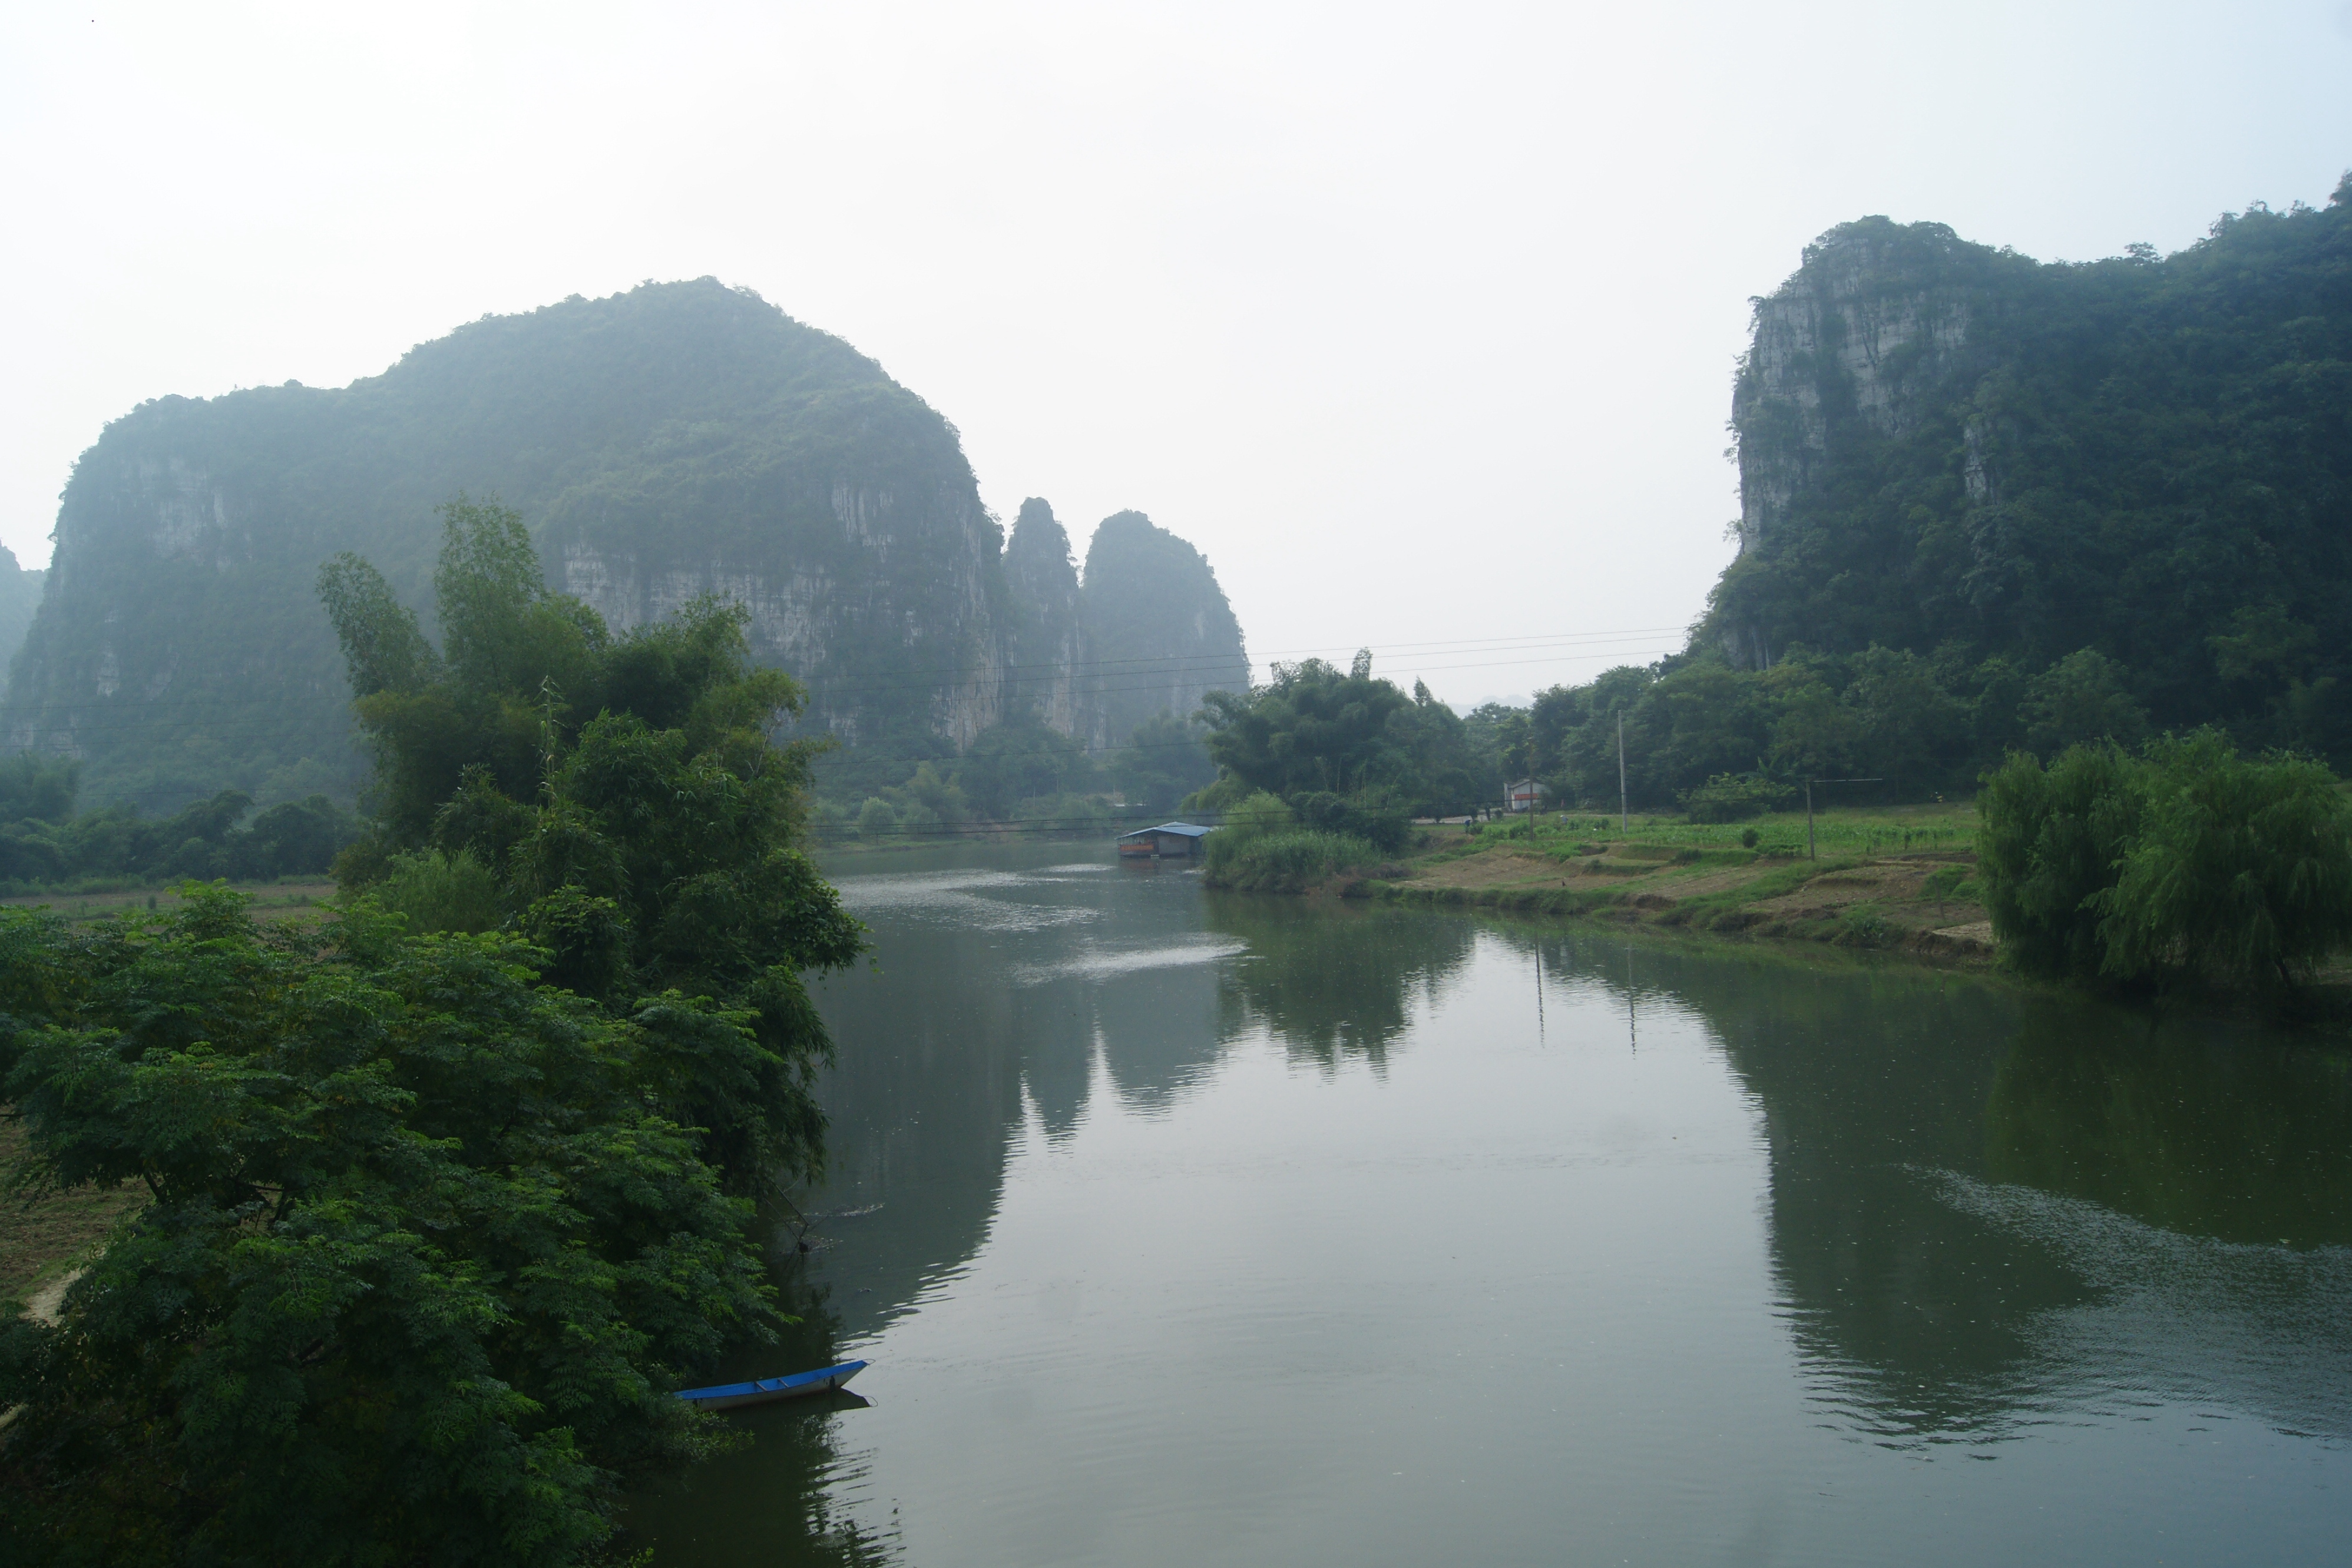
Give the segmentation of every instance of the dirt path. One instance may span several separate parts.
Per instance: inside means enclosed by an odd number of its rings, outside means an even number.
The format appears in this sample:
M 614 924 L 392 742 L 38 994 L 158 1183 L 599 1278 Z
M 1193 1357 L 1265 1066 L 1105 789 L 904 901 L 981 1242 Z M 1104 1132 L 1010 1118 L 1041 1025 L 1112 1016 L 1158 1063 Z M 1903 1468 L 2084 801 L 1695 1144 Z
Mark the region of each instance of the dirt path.
M 105 1193 L 89 1190 L 47 1194 L 28 1202 L 20 1194 L 0 1194 L 0 1303 L 22 1302 L 28 1311 L 46 1300 L 52 1313 L 80 1259 L 112 1230 L 122 1216 L 143 1204 L 145 1190 L 126 1187 Z M 0 1122 L 0 1169 L 14 1173 L 26 1150 L 23 1124 L 11 1120 Z

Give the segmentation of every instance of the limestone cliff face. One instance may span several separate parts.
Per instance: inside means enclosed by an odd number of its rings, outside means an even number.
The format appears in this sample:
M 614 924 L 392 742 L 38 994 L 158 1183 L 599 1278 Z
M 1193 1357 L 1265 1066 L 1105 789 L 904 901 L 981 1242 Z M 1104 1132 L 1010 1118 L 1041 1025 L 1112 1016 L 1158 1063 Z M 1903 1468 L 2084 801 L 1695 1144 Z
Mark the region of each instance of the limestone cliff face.
M 1738 434 L 1741 514 L 1738 529 L 1743 552 L 1784 521 L 1796 496 L 1811 482 L 1843 426 L 1854 426 L 1888 437 L 1910 428 L 1969 340 L 1971 307 L 1951 274 L 1967 249 L 1951 229 L 1940 225 L 1899 226 L 1870 218 L 1832 230 L 1806 250 L 1801 268 L 1770 297 L 1756 300 L 1751 344 L 1734 388 L 1733 426 Z
M 1012 610 L 1006 628 L 1006 689 L 1008 704 L 1032 704 L 1047 724 L 1065 734 L 1088 740 L 1097 729 L 1079 580 L 1066 532 L 1045 500 L 1033 497 L 1023 503 L 1003 557 L 1003 572 Z
M 756 654 L 807 682 L 814 722 L 856 745 L 963 748 L 1016 705 L 1035 702 L 1056 727 L 1102 744 L 1125 741 L 1126 693 L 1097 690 L 1066 535 L 1038 501 L 1008 551 L 949 423 L 863 354 L 751 296 L 705 279 L 478 321 L 414 351 L 383 374 L 336 391 L 288 386 L 147 404 L 112 424 L 78 463 L 58 512 L 55 562 L 15 671 L 4 739 L 84 759 L 87 797 L 165 808 L 227 785 L 264 798 L 358 786 L 365 769 L 352 748 L 341 658 L 314 592 L 318 565 L 339 550 L 364 554 L 423 612 L 440 532 L 434 507 L 461 492 L 499 499 L 524 514 L 553 588 L 580 596 L 622 632 L 708 593 L 745 604 Z M 1187 631 L 1165 647 L 1118 642 L 1134 658 L 1193 661 L 1201 637 Z
M 1138 725 L 1164 712 L 1184 719 L 1198 710 L 1207 690 L 1247 690 L 1251 669 L 1240 627 L 1207 560 L 1193 547 L 1137 511 L 1124 511 L 1103 521 L 1090 542 L 1083 586 L 1085 622 L 1094 676 L 1095 719 L 1090 739 L 1096 746 L 1123 744 Z
M 0 545 L 0 697 L 5 697 L 9 666 L 23 643 L 37 606 L 45 574 L 42 571 L 24 571 L 13 552 Z

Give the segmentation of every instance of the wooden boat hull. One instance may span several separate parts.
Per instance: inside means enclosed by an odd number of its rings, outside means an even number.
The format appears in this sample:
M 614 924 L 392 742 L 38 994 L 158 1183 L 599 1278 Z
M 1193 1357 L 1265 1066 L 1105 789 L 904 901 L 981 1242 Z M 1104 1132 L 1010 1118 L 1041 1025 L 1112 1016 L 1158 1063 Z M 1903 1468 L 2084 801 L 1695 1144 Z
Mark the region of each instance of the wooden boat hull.
M 844 1388 L 867 1363 L 862 1360 L 782 1377 L 681 1391 L 676 1396 L 706 1410 L 718 1410 L 827 1394 Z

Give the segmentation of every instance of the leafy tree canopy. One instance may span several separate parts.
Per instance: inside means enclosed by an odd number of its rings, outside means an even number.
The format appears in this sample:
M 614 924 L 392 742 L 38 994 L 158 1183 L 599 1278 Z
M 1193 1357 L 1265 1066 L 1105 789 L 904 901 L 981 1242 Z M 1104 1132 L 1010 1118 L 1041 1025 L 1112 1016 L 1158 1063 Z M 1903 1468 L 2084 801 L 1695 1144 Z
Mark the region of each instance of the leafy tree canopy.
M 551 954 L 549 977 L 624 1016 L 674 996 L 709 996 L 749 1020 L 703 1058 L 679 1108 L 733 1189 L 747 1192 L 773 1173 L 813 1173 L 822 1160 L 822 1119 L 807 1086 L 831 1047 L 801 973 L 853 962 L 863 933 L 797 847 L 811 747 L 770 739 L 803 700 L 791 677 L 751 663 L 740 608 L 700 599 L 669 619 L 614 637 L 587 605 L 544 589 L 521 520 L 508 508 L 460 500 L 444 507 L 445 543 L 435 578 L 444 647 L 434 649 L 362 560 L 340 556 L 321 572 L 321 589 L 345 649 L 360 721 L 376 751 L 376 834 L 346 855 L 340 869 L 351 890 L 389 880 L 410 908 L 480 911 L 442 917 L 476 924 L 492 912 L 446 885 L 469 875 L 496 886 L 495 913 Z
M 68 1293 L 57 1327 L 18 1319 L 0 1330 L 0 1402 L 22 1405 L 0 1473 L 0 1554 L 12 1563 L 122 1565 L 236 1563 L 574 1563 L 604 1542 L 623 1480 L 708 1450 L 712 1431 L 667 1393 L 727 1342 L 771 1321 L 755 1254 L 743 1244 L 749 1203 L 726 1197 L 693 1130 L 702 1082 L 756 1048 L 749 1015 L 672 994 L 619 1012 L 538 983 L 545 957 L 512 934 L 414 938 L 364 900 L 319 929 L 256 926 L 235 893 L 191 884 L 184 909 L 80 928 L 20 910 L 0 910 L 0 1074 L 29 1131 L 35 1186 L 141 1184 L 152 1200 Z
M 2325 765 L 2289 754 L 2243 756 L 2217 730 L 2153 742 L 2137 756 L 2111 744 L 2072 747 L 2047 767 L 2022 752 L 1989 776 L 1981 795 L 1980 874 L 1995 930 L 2014 963 L 2041 973 L 2142 984 L 2175 973 L 2200 973 L 2234 987 L 2275 990 L 2308 977 L 2324 957 L 2352 942 L 2352 808 Z

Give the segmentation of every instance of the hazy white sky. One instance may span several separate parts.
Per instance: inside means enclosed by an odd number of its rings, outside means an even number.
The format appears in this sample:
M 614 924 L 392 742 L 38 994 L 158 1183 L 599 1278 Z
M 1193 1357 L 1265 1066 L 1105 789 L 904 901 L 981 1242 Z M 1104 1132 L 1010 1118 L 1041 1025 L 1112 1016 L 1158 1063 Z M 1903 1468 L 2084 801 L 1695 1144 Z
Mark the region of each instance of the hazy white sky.
M 1092 5 L 61 5 L 16 0 L 0 17 L 0 264 L 12 310 L 0 403 L 0 541 L 39 565 L 69 465 L 106 423 L 143 398 L 284 381 L 341 385 L 466 320 L 657 279 L 716 274 L 851 341 L 960 426 L 987 503 L 1008 521 L 1025 495 L 1049 498 L 1078 542 L 1110 510 L 1139 507 L 1208 552 L 1259 658 L 1373 645 L 1381 671 L 1465 701 L 1569 679 L 1676 647 L 1722 563 L 1736 497 L 1723 426 L 1751 296 L 1772 289 L 1819 231 L 1864 213 L 1948 222 L 1967 237 L 2069 259 L 2191 242 L 2222 209 L 2324 200 L 2352 157 L 2352 5 L 2337 0 L 2210 4 Z

